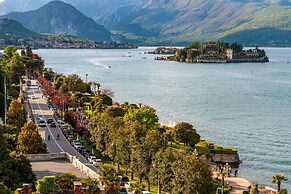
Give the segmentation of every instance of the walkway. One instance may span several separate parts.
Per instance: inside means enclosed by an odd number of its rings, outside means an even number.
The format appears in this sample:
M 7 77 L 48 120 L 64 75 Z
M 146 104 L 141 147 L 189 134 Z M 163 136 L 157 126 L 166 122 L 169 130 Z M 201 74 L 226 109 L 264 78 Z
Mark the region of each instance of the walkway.
M 81 172 L 72 164 L 67 161 L 68 160 L 62 159 L 64 160 L 58 159 L 60 160 L 44 161 L 31 161 L 30 164 L 31 162 L 33 172 L 36 174 L 37 178 L 37 180 L 41 179 L 45 176 L 50 176 L 54 175 L 58 176 L 65 173 L 70 172 L 76 175 L 77 177 L 82 178 L 87 178 L 87 176 Z

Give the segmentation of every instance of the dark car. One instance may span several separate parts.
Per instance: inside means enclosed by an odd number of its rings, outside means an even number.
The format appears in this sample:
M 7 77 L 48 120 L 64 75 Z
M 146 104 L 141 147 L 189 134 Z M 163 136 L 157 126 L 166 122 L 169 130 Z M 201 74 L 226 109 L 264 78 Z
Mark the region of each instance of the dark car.
M 48 125 L 51 125 L 49 126 L 55 128 L 56 126 L 57 125 L 53 122 L 52 122 Z
M 129 182 L 129 178 L 126 176 L 119 176 L 121 182 L 121 186 L 125 186 L 123 185 L 127 182 Z
M 126 189 L 123 187 L 121 188 L 120 189 L 120 193 L 123 194 L 127 194 L 128 193 Z
M 52 118 L 48 118 L 47 121 L 48 124 L 50 124 L 54 121 L 53 120 Z

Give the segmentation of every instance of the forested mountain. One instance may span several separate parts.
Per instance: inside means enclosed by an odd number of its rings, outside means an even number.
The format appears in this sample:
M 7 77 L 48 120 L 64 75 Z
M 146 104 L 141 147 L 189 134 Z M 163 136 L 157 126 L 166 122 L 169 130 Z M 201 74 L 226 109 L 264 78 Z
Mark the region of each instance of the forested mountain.
M 53 1 L 36 10 L 25 12 L 13 12 L 2 17 L 6 18 L 10 18 L 19 21 L 24 26 L 29 29 L 39 33 L 47 33 L 56 34 L 65 33 L 73 35 L 79 38 L 92 40 L 99 41 L 110 41 L 114 40 L 114 35 L 102 26 L 97 24 L 94 20 L 84 15 L 79 11 L 75 8 L 69 4 L 58 1 Z
M 23 25 L 16 21 L 11 19 L 1 19 L 0 17 L 0 39 L 3 39 L 7 37 L 14 36 L 12 37 L 17 36 L 18 38 L 35 37 L 39 37 L 39 34 L 36 33 L 23 27 Z
M 148 44 L 176 44 L 190 42 L 194 40 L 202 41 L 215 40 L 233 41 L 240 42 L 250 45 L 258 44 L 261 45 L 291 45 L 290 38 L 291 40 L 291 0 L 178 0 L 113 0 L 109 1 L 105 0 L 92 0 L 88 1 L 76 0 L 63 0 L 75 6 L 86 15 L 93 18 L 96 22 L 117 33 L 120 33 L 129 38 L 144 41 Z M 34 6 L 50 0 L 18 0 L 18 10 L 31 8 L 33 3 L 37 2 Z M 6 0 L 0 4 L 0 14 L 4 9 L 8 10 L 8 5 L 12 6 L 13 1 L 15 5 L 15 0 Z

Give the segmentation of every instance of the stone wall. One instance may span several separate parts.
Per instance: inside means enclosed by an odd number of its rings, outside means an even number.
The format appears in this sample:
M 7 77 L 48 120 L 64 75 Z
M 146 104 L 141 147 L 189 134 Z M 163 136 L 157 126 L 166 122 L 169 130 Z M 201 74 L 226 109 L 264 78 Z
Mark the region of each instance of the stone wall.
M 238 154 L 217 154 L 211 153 L 206 155 L 207 159 L 211 162 L 218 163 L 225 163 L 234 164 L 238 164 L 240 163 L 239 156 Z
M 51 154 L 30 154 L 26 155 L 27 159 L 31 161 L 47 161 L 59 159 L 67 159 L 67 157 L 66 153 L 55 153 Z

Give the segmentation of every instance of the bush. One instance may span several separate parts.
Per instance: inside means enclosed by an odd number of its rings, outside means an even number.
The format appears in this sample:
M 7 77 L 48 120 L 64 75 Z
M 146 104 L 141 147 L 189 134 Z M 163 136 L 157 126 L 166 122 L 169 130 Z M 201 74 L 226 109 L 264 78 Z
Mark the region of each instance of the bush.
M 224 187 L 224 192 L 222 193 L 226 194 L 230 193 L 231 189 L 231 187 L 226 187 L 225 189 Z M 221 192 L 222 188 L 220 187 L 218 188 L 217 189 L 217 194 L 221 194 Z

